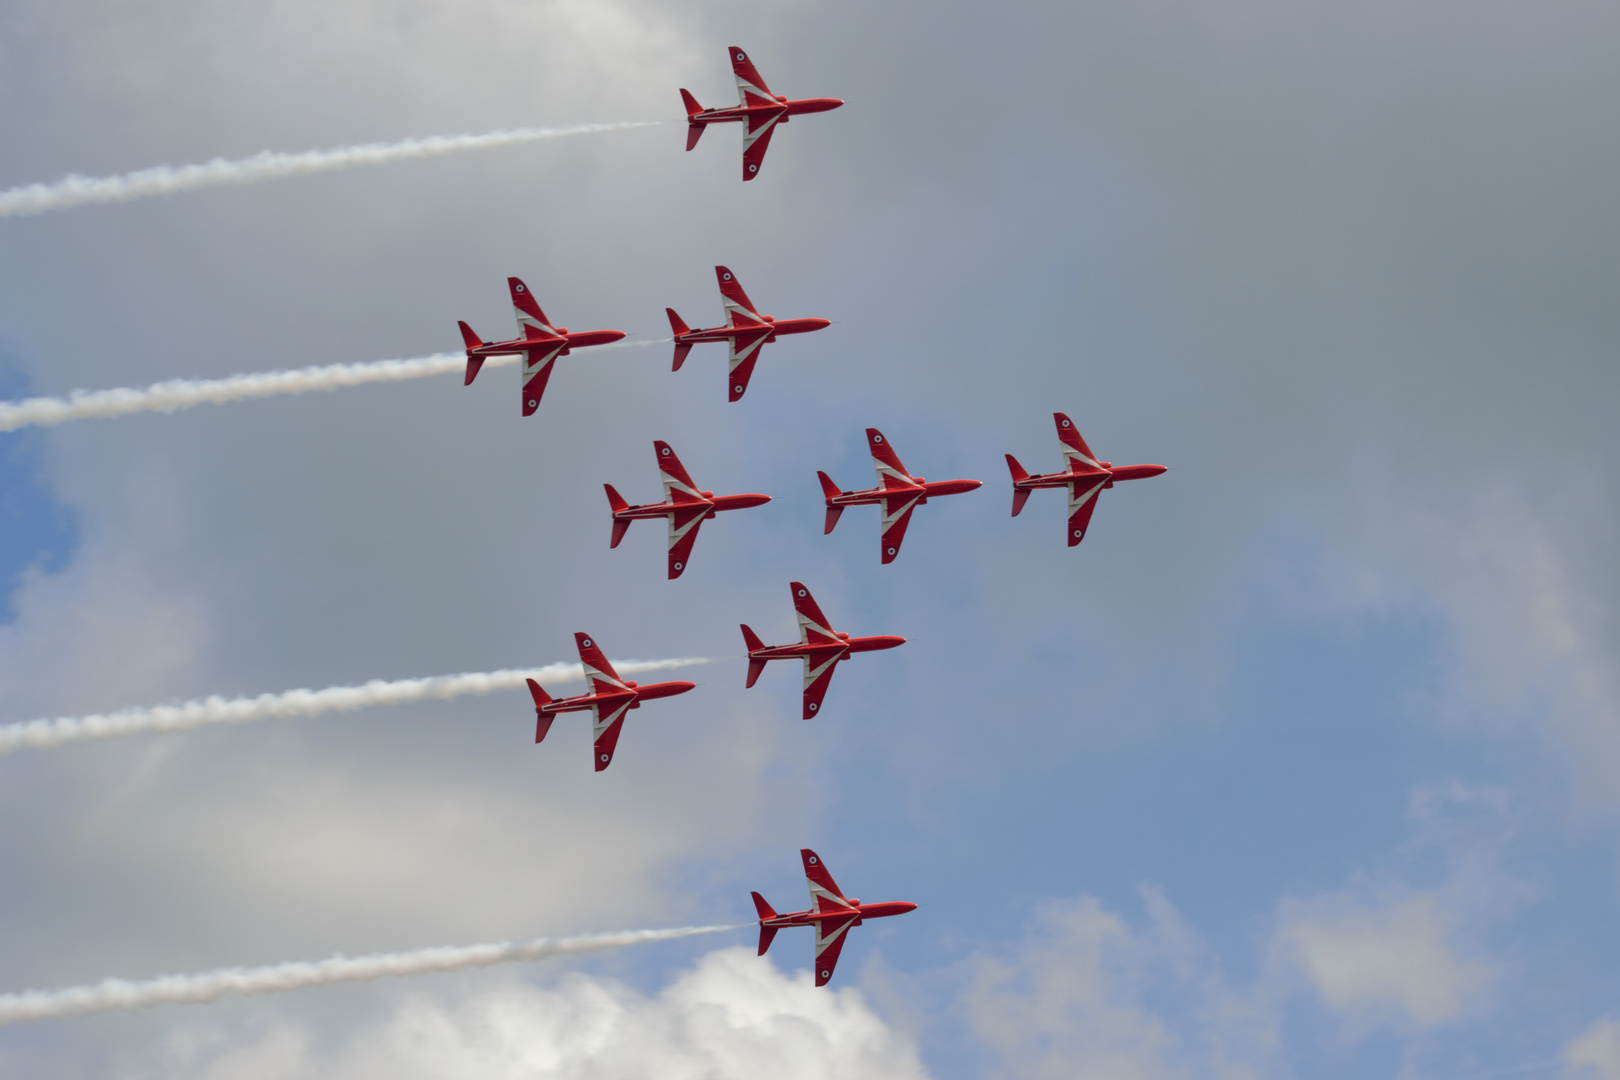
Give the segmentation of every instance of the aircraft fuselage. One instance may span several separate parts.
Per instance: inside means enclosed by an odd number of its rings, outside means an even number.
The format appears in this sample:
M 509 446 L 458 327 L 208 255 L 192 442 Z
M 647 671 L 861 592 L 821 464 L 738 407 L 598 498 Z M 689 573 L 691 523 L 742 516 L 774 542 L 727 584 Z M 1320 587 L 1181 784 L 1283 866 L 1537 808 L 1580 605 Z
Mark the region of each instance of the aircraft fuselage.
M 922 477 L 915 477 L 916 484 L 889 488 L 876 488 L 845 492 L 827 498 L 826 503 L 829 507 L 880 504 L 887 498 L 922 493 L 916 505 L 926 504 L 929 498 L 968 492 L 983 486 L 979 480 L 960 480 L 928 482 Z
M 824 920 L 847 920 L 851 912 L 847 910 L 819 912 L 811 910 L 780 914 L 771 918 L 759 920 L 759 925 L 766 928 L 777 929 L 800 926 L 812 926 Z M 918 904 L 910 902 L 884 902 L 864 904 L 856 898 L 849 901 L 857 916 L 853 926 L 859 926 L 866 919 L 888 917 L 908 913 L 917 909 Z
M 826 660 L 836 656 L 840 658 L 857 653 L 895 648 L 907 642 L 904 637 L 892 635 L 881 635 L 855 638 L 839 633 L 839 643 L 799 643 L 753 649 L 748 654 L 750 659 L 758 661 L 804 657 L 819 660 Z
M 698 124 L 745 121 L 757 117 L 778 116 L 777 123 L 786 123 L 792 116 L 797 115 L 830 111 L 844 105 L 844 100 L 832 98 L 799 99 L 791 100 L 778 95 L 775 103 L 765 103 L 706 109 L 689 116 L 689 123 Z
M 619 341 L 627 335 L 622 331 L 610 330 L 570 333 L 564 328 L 559 328 L 560 337 L 519 338 L 467 347 L 468 358 L 524 354 L 532 350 L 548 350 L 561 340 L 565 343 L 559 355 L 569 355 L 573 347 L 587 347 Z
M 689 344 L 724 341 L 739 337 L 755 337 L 763 333 L 767 334 L 765 343 L 772 343 L 780 335 L 788 335 L 816 331 L 831 325 L 831 320 L 816 318 L 788 319 L 778 321 L 767 316 L 767 324 L 763 326 L 725 326 L 689 330 L 685 333 L 676 335 L 674 339 L 677 344 Z
M 1114 467 L 1109 462 L 1101 462 L 1102 470 L 1070 471 L 1031 475 L 1023 479 L 1014 481 L 1015 490 L 1030 490 L 1040 488 L 1065 487 L 1073 483 L 1092 484 L 1101 479 L 1103 488 L 1110 488 L 1117 482 L 1146 478 L 1160 475 L 1168 471 L 1167 467 L 1153 464 Z
M 628 698 L 633 699 L 630 708 L 639 708 L 641 701 L 677 695 L 695 689 L 696 683 L 688 681 L 671 681 L 640 686 L 634 681 L 626 681 L 627 690 L 587 694 L 551 700 L 536 707 L 541 716 L 588 710 L 594 705 L 616 705 Z

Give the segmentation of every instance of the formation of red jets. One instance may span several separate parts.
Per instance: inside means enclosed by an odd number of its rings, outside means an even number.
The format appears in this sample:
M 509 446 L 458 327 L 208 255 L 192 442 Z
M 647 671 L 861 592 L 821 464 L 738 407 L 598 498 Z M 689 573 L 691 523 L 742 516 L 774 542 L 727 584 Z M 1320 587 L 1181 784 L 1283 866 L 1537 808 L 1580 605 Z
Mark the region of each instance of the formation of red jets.
M 589 688 L 586 694 L 554 699 L 535 680 L 527 680 L 536 711 L 536 744 L 544 740 L 559 713 L 587 710 L 592 716 L 594 768 L 599 773 L 612 763 L 626 715 L 644 701 L 681 694 L 696 688 L 691 681 L 672 681 L 644 685 L 620 679 L 593 636 L 577 632 L 576 644 Z M 612 485 L 604 485 L 612 519 L 610 547 L 617 548 L 633 520 L 662 518 L 668 523 L 667 577 L 678 579 L 689 564 L 701 524 L 722 512 L 756 507 L 772 500 L 765 494 L 718 495 L 698 488 L 670 445 L 654 442 L 664 500 L 630 505 Z M 801 636 L 797 643 L 767 646 L 747 624 L 740 626 L 749 658 L 745 687 L 753 687 L 771 660 L 803 660 L 803 718 L 819 717 L 837 664 L 856 654 L 896 648 L 907 639 L 891 635 L 855 637 L 834 630 L 804 583 L 789 584 Z M 879 429 L 865 429 L 878 484 L 865 490 L 843 490 L 824 472 L 817 472 L 826 506 L 824 533 L 831 533 L 847 507 L 869 505 L 880 508 L 880 562 L 895 561 L 914 510 L 932 498 L 975 491 L 982 482 L 970 479 L 935 481 L 912 475 Z M 487 357 L 521 356 L 522 413 L 530 417 L 540 404 L 557 358 L 579 348 L 612 343 L 627 336 L 617 329 L 575 332 L 551 324 L 523 280 L 507 279 L 520 335 L 510 340 L 486 343 L 464 322 L 458 323 L 467 349 L 466 385 L 471 385 Z M 665 309 L 674 335 L 673 371 L 679 371 L 695 344 L 724 341 L 728 345 L 727 400 L 738 402 L 746 391 L 762 349 L 780 336 L 813 332 L 831 324 L 824 318 L 777 319 L 759 313 L 730 268 L 714 268 L 727 320 L 720 326 L 692 330 L 673 309 Z M 845 897 L 815 852 L 805 848 L 800 852 L 813 903 L 809 910 L 778 915 L 757 891 L 752 895 L 760 921 L 759 953 L 763 956 L 780 928 L 811 925 L 815 931 L 815 985 L 824 987 L 834 972 L 847 931 L 865 920 L 907 913 L 918 906 L 908 902 L 865 903 Z M 1005 455 L 1013 487 L 1012 515 L 1018 516 L 1031 492 L 1041 487 L 1068 490 L 1067 544 L 1072 547 L 1085 538 L 1100 492 L 1118 482 L 1156 476 L 1167 470 L 1159 465 L 1115 466 L 1096 457 L 1066 414 L 1053 414 L 1064 459 L 1063 470 L 1030 475 L 1011 454 Z M 742 49 L 729 49 L 741 101 L 737 107 L 704 109 L 685 88 L 681 92 L 689 123 L 687 150 L 694 149 L 708 123 L 743 123 L 743 180 L 756 178 L 775 128 L 796 115 L 833 110 L 844 102 L 830 98 L 791 100 L 772 93 Z

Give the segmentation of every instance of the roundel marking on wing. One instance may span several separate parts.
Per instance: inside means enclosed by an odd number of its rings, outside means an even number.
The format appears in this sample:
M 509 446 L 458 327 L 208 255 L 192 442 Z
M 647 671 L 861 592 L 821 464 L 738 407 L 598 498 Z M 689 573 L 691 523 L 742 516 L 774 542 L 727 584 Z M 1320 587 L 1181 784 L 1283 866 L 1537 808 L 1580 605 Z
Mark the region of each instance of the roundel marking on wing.
M 732 280 L 732 274 L 728 272 L 723 275 L 723 280 L 729 281 Z
M 583 647 L 590 648 L 593 644 L 590 638 L 585 638 L 582 642 Z
M 798 597 L 805 597 L 807 594 L 807 590 L 801 588 L 797 592 Z
M 683 568 L 683 562 L 675 562 L 672 567 L 677 571 L 681 571 Z
M 749 166 L 749 171 L 752 173 L 757 172 L 758 165 L 752 162 Z
M 821 973 L 821 977 L 824 979 L 830 979 L 830 972 L 823 970 Z
M 600 761 L 607 762 L 609 759 L 609 755 L 605 753 L 600 755 Z
M 1067 428 L 1071 427 L 1071 421 L 1065 418 L 1061 423 L 1061 427 Z
M 809 710 L 813 712 L 817 711 L 818 707 L 817 703 L 813 702 L 809 704 Z
M 670 455 L 670 450 L 666 445 L 661 451 L 661 455 L 666 456 Z
M 736 53 L 736 59 L 738 62 L 742 62 L 746 61 L 747 57 L 743 52 L 740 51 Z
M 734 392 L 740 395 L 743 393 L 743 386 L 739 385 L 735 387 Z
M 808 860 L 811 865 L 817 865 L 818 861 L 817 857 L 812 855 Z
M 1077 529 L 1073 531 L 1073 535 L 1078 538 L 1082 536 L 1083 534 L 1082 530 Z
M 873 440 L 874 444 L 883 442 L 883 438 L 881 434 L 873 435 Z
M 891 546 L 887 549 L 887 553 L 891 556 L 894 556 L 897 552 L 897 548 Z
M 514 290 L 519 293 L 522 293 L 526 291 L 525 286 L 521 283 L 519 283 L 514 286 Z
M 530 399 L 527 403 L 530 409 L 536 408 L 538 403 L 537 400 Z

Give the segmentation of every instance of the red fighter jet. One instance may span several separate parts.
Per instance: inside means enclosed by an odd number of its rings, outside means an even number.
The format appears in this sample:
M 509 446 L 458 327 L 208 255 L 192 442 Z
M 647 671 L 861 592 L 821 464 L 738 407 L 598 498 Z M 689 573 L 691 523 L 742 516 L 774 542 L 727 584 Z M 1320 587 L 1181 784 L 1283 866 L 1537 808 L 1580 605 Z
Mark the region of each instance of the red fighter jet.
M 841 491 L 825 472 L 817 472 L 824 494 L 827 508 L 824 535 L 832 532 L 845 508 L 854 505 L 876 504 L 882 508 L 880 541 L 882 564 L 888 564 L 896 558 L 912 513 L 916 506 L 927 503 L 928 498 L 967 492 L 979 488 L 982 483 L 976 480 L 928 481 L 909 474 L 891 446 L 876 428 L 867 428 L 866 433 L 879 483 L 877 488 L 858 491 Z
M 557 715 L 564 712 L 589 710 L 593 716 L 595 763 L 595 772 L 602 772 L 611 763 L 627 711 L 639 707 L 642 701 L 681 694 L 693 689 L 696 684 L 688 681 L 673 681 L 640 686 L 634 681 L 621 681 L 593 638 L 584 633 L 575 633 L 576 642 L 590 690 L 587 694 L 554 700 L 532 679 L 526 680 L 535 704 L 537 718 L 536 743 L 543 741 Z
M 509 277 L 508 282 L 521 336 L 512 340 L 484 343 L 465 321 L 457 322 L 466 345 L 467 365 L 464 385 L 471 385 L 485 360 L 493 356 L 518 355 L 523 358 L 522 384 L 523 416 L 530 416 L 536 411 L 550 377 L 555 359 L 560 355 L 569 355 L 573 348 L 607 344 L 624 338 L 626 333 L 615 330 L 606 330 L 570 333 L 566 327 L 552 327 L 525 284 L 519 278 Z
M 1076 546 L 1082 541 L 1095 508 L 1097 497 L 1102 489 L 1113 487 L 1116 482 L 1157 476 L 1167 471 L 1167 467 L 1152 464 L 1115 467 L 1111 462 L 1099 461 L 1087 445 L 1069 418 L 1064 413 L 1054 413 L 1054 418 L 1068 468 L 1063 472 L 1029 475 L 1011 454 L 1006 455 L 1014 490 L 1012 515 L 1017 517 L 1032 490 L 1039 488 L 1066 487 L 1069 491 L 1069 531 L 1068 546 Z
M 829 111 L 845 104 L 841 99 L 827 98 L 791 100 L 772 93 L 742 50 L 733 46 L 730 55 L 738 87 L 740 103 L 737 107 L 704 110 L 688 90 L 680 89 L 689 122 L 686 151 L 694 149 L 707 124 L 718 122 L 743 122 L 743 178 L 745 182 L 757 176 L 776 125 L 787 122 L 794 115 Z
M 905 914 L 918 908 L 916 903 L 899 901 L 865 904 L 858 899 L 846 899 L 816 854 L 811 849 L 800 849 L 813 906 L 809 910 L 779 915 L 757 891 L 751 894 L 759 916 L 760 934 L 758 955 L 765 955 L 778 930 L 786 927 L 809 926 L 815 928 L 815 985 L 820 988 L 829 982 L 837 963 L 849 929 L 869 919 Z
M 801 632 L 801 643 L 794 645 L 766 646 L 745 623 L 741 627 L 750 660 L 745 688 L 752 687 L 770 660 L 802 658 L 804 662 L 803 718 L 809 719 L 816 715 L 829 686 L 836 664 L 855 653 L 888 649 L 904 644 L 907 639 L 897 636 L 876 636 L 857 638 L 834 631 L 803 584 L 793 581 L 790 586 Z
M 692 347 L 696 343 L 725 341 L 729 342 L 729 401 L 738 401 L 744 394 L 763 344 L 776 342 L 778 335 L 812 332 L 831 325 L 830 320 L 817 318 L 782 320 L 760 315 L 728 268 L 719 265 L 715 269 L 729 325 L 696 330 L 690 329 L 672 308 L 665 308 L 675 337 L 672 371 L 679 371 Z
M 654 444 L 666 500 L 662 503 L 629 505 L 611 485 L 604 485 L 612 511 L 613 520 L 610 549 L 618 546 L 633 520 L 665 517 L 668 522 L 668 579 L 680 577 L 689 559 L 701 523 L 719 512 L 758 506 L 770 501 L 770 496 L 762 494 L 745 494 L 716 497 L 713 491 L 698 490 L 669 444 L 656 440 Z

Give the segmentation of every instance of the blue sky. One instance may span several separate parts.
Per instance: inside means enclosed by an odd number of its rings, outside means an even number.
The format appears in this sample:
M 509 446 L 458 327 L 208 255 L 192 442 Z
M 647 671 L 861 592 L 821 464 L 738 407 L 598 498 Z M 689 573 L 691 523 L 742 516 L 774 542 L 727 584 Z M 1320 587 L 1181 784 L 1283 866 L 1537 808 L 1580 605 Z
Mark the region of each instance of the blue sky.
M 673 375 L 666 346 L 563 358 L 538 416 L 520 419 L 513 371 L 424 380 L 0 434 L 0 720 L 558 661 L 586 629 L 616 657 L 713 656 L 696 692 L 638 711 L 608 773 L 589 772 L 584 725 L 563 723 L 536 749 L 521 693 L 0 756 L 0 849 L 15 870 L 0 946 L 10 990 L 443 943 L 748 918 L 752 888 L 783 909 L 803 896 L 796 849 L 814 846 L 850 892 L 925 906 L 857 931 L 830 993 L 807 986 L 809 943 L 785 934 L 761 961 L 747 931 L 556 963 L 0 1029 L 6 1071 L 58 1076 L 695 1076 L 1620 1078 L 1616 828 L 1620 703 L 1613 610 L 1616 216 L 1612 13 L 1589 5 L 1386 4 L 1004 5 L 554 3 L 533 5 L 18 5 L 0 17 L 1 185 L 414 135 L 632 119 L 671 120 L 652 128 L 0 222 L 0 318 L 5 398 L 454 350 L 457 318 L 493 337 L 509 317 L 503 277 L 523 276 L 556 323 L 662 337 L 665 305 L 700 326 L 721 316 L 711 267 L 728 264 L 766 314 L 834 319 L 828 330 L 771 344 L 742 403 L 726 403 L 718 348 L 701 348 Z M 758 181 L 738 184 L 736 131 L 716 130 L 683 155 L 675 88 L 725 102 L 730 43 L 744 44 L 778 93 L 849 100 L 781 131 Z M 660 529 L 640 525 L 612 551 L 602 482 L 641 502 L 656 491 L 651 441 L 669 440 L 701 487 L 774 498 L 706 525 L 686 575 L 665 581 Z M 819 719 L 800 721 L 797 673 L 777 664 L 746 691 L 738 622 L 777 642 L 793 632 L 787 582 L 804 580 L 839 630 L 909 639 L 841 667 Z M 879 566 L 875 512 L 855 508 L 825 537 L 815 471 L 865 487 L 864 427 L 879 426 L 914 473 L 986 484 L 919 509 L 897 563 Z M 1105 459 L 1170 465 L 1169 474 L 1106 491 L 1083 546 L 1064 547 L 1061 497 L 1040 491 L 1015 520 L 1002 455 L 1054 470 L 1060 409 Z

